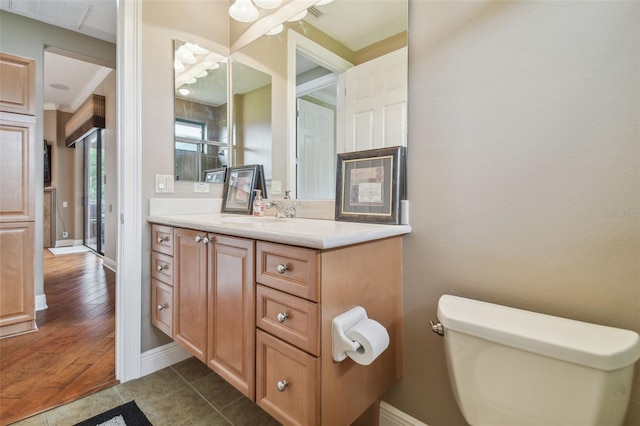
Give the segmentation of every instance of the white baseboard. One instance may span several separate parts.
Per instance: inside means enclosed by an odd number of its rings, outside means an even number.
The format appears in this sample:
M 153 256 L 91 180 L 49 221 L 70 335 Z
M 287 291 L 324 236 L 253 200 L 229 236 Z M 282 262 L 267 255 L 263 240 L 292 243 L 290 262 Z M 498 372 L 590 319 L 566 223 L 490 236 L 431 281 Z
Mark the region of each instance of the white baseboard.
M 44 294 L 40 295 L 36 295 L 35 299 L 36 311 L 46 310 L 48 307 L 46 300 L 46 296 L 47 295 Z
M 114 272 L 117 272 L 117 264 L 115 260 L 105 257 L 103 257 L 103 266 L 104 266 Z
M 65 239 L 63 240 L 56 240 L 55 248 L 56 247 L 65 247 L 82 245 L 84 241 L 80 240 Z
M 184 360 L 192 356 L 190 353 L 174 342 L 162 346 L 145 352 L 141 354 L 141 377 L 152 373 Z
M 426 424 L 420 421 L 401 411 L 387 403 L 381 400 L 380 407 L 380 419 L 379 426 L 427 426 Z

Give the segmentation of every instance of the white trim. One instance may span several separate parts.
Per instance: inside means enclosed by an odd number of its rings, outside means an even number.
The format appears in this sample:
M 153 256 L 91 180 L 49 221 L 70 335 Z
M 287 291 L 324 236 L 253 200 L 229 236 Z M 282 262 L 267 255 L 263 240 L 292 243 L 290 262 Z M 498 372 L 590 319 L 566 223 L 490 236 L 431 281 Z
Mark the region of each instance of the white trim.
M 112 70 L 111 68 L 101 67 L 93 76 L 89 82 L 85 85 L 72 102 L 70 106 L 73 113 L 82 105 L 109 74 Z
M 44 294 L 40 295 L 36 295 L 35 299 L 35 303 L 36 311 L 40 311 L 48 309 L 48 306 L 46 300 L 46 296 L 47 295 Z
M 344 95 L 343 85 L 344 79 L 341 74 L 354 65 L 315 42 L 305 37 L 291 28 L 287 33 L 287 75 L 296 76 L 296 57 L 298 49 L 307 57 L 312 59 L 317 63 L 330 70 L 339 74 L 336 105 L 336 133 L 338 137 L 337 144 L 340 140 L 344 126 L 340 112 L 344 110 Z M 295 79 L 291 78 L 287 80 L 287 127 L 288 131 L 287 152 L 287 181 L 293 194 L 297 194 L 296 180 L 297 149 L 296 145 L 297 121 L 296 115 L 297 103 Z
M 61 247 L 78 246 L 83 245 L 83 240 L 63 239 L 65 240 L 56 240 L 55 246 L 54 247 L 56 248 Z
M 117 87 L 117 125 L 118 203 L 120 210 L 118 229 L 116 289 L 116 377 L 121 383 L 140 377 L 141 343 L 141 300 L 142 284 L 141 257 L 142 251 L 141 160 L 141 54 L 142 0 L 118 0 Z
M 426 424 L 420 421 L 401 411 L 387 403 L 381 400 L 380 407 L 380 419 L 379 426 L 427 426 Z
M 117 272 L 117 263 L 115 260 L 105 257 L 103 257 L 103 266 L 114 272 Z
M 141 354 L 141 376 L 145 376 L 160 370 L 176 363 L 192 357 L 192 355 L 178 344 L 174 342 L 150 350 Z

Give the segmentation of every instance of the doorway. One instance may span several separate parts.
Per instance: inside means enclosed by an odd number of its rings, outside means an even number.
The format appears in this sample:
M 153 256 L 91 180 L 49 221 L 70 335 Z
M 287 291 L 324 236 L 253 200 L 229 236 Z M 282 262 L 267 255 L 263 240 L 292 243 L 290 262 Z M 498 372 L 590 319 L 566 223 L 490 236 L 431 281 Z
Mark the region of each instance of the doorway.
M 96 129 L 83 139 L 84 152 L 83 183 L 83 244 L 91 249 L 98 254 L 103 255 L 105 218 L 104 213 L 105 200 L 103 188 L 105 173 L 104 163 L 105 153 L 102 141 L 103 129 Z

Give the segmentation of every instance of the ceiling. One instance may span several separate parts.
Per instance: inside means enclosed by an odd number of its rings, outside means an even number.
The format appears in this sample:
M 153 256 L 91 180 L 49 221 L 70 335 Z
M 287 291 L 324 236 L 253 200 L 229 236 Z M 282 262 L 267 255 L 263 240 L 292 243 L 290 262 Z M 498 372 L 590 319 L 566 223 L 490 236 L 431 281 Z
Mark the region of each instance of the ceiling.
M 328 34 L 352 50 L 357 50 L 372 43 L 406 30 L 407 20 L 407 0 L 337 0 L 327 5 L 314 7 L 316 14 L 308 13 L 305 20 L 322 31 Z M 116 43 L 117 15 L 117 0 L 0 0 L 0 9 L 113 43 Z M 73 112 L 95 88 L 110 70 L 104 67 L 88 63 L 50 52 L 45 52 L 44 79 L 44 99 L 45 109 L 55 109 Z

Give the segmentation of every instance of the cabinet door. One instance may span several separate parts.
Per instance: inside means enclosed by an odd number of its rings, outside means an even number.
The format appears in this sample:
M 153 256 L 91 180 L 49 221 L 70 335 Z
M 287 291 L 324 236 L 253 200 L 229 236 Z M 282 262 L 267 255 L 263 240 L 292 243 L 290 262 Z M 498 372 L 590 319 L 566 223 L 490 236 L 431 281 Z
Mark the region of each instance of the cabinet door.
M 33 117 L 14 114 L 0 113 L 0 181 L 2 185 L 0 192 L 0 221 L 4 222 L 35 221 L 35 213 L 34 209 L 35 193 L 34 189 L 35 179 L 34 159 L 35 121 Z
M 214 242 L 209 248 L 210 265 L 209 278 L 209 329 L 208 366 L 252 400 L 255 400 L 255 309 L 254 260 L 255 254 L 254 241 L 240 238 L 212 235 Z
M 35 115 L 35 62 L 34 60 L 0 52 L 0 83 L 0 111 L 31 115 Z
M 33 271 L 34 267 L 34 222 L 22 222 L 18 223 L 0 223 L 0 337 L 35 330 L 35 308 Z
M 206 362 L 205 353 L 206 349 L 207 325 L 207 246 L 204 232 L 177 228 L 174 231 L 174 260 L 175 264 L 174 275 L 174 340 L 180 344 L 200 360 Z

